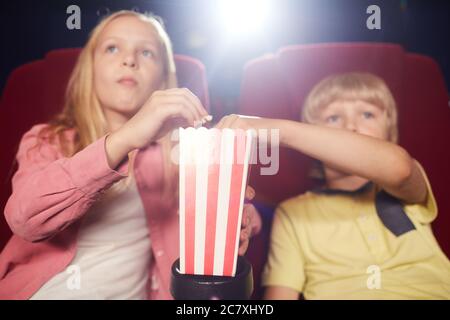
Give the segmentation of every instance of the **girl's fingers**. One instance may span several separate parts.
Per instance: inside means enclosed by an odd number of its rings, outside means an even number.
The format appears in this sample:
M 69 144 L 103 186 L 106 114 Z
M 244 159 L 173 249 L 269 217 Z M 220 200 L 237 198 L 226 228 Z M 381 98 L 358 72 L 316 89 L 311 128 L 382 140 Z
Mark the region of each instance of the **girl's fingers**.
M 240 255 L 244 255 L 246 252 L 248 248 L 250 239 L 250 236 L 252 229 L 251 223 L 247 223 L 249 224 L 241 230 L 240 235 L 240 243 L 238 253 Z
M 250 234 L 249 232 L 250 237 L 257 234 L 261 231 L 262 227 L 262 220 L 260 215 L 258 211 L 253 204 L 249 203 L 244 205 L 244 211 L 246 216 L 248 216 L 248 225 L 250 228 Z
M 179 97 L 182 101 L 182 103 L 187 107 L 185 108 L 189 108 L 194 115 L 195 113 L 196 121 L 203 121 L 201 120 L 205 117 L 204 116 L 201 111 L 201 110 L 192 100 L 192 99 L 187 92 L 182 92 L 180 96 Z
M 251 231 L 252 227 L 250 225 L 248 226 L 247 226 L 243 229 L 241 229 L 240 236 L 240 241 L 242 241 L 249 240 L 250 238 Z
M 172 104 L 164 106 L 169 113 L 169 117 L 171 118 L 175 118 L 180 117 L 185 119 L 188 124 L 188 125 L 193 126 L 196 120 L 196 117 L 188 107 L 187 109 L 184 105 L 176 104 Z
M 211 119 L 212 117 L 208 115 L 201 102 L 191 91 L 186 88 L 178 88 L 170 90 L 167 95 L 169 99 L 176 99 L 177 102 L 183 104 L 188 108 L 195 114 L 196 118 L 196 122 L 202 124 L 207 120 Z
M 242 255 L 241 256 L 245 254 L 248 248 L 249 244 L 249 240 L 248 240 L 246 241 L 245 241 L 241 243 L 238 251 L 238 255 Z
M 193 104 L 199 112 L 203 118 L 207 117 L 209 115 L 208 113 L 202 104 L 199 98 L 190 91 L 189 89 L 185 88 L 183 89 L 187 97 Z
M 248 204 L 245 204 L 243 210 L 241 225 L 241 229 L 247 227 L 251 222 L 250 213 L 249 215 L 248 208 Z
M 161 102 L 165 104 L 175 104 L 183 106 L 185 109 L 189 109 L 190 111 L 194 116 L 194 120 L 197 121 L 201 121 L 203 118 L 203 116 L 198 109 L 191 101 L 188 97 L 187 93 L 173 92 L 175 93 L 173 93 L 169 95 L 168 94 L 161 98 Z
M 248 200 L 252 200 L 255 196 L 255 191 L 251 186 L 247 186 L 245 194 L 245 198 Z
M 243 215 L 242 219 L 240 235 L 240 240 L 243 241 L 249 239 L 251 234 L 252 230 L 251 216 L 248 210 L 247 211 L 245 206 L 244 208 Z
M 159 91 L 154 94 L 156 99 L 162 104 L 166 103 L 175 104 L 181 104 L 190 109 L 195 116 L 195 120 L 201 123 L 212 120 L 212 118 L 206 111 L 198 97 L 193 94 L 189 89 L 185 88 L 173 88 L 162 91 Z

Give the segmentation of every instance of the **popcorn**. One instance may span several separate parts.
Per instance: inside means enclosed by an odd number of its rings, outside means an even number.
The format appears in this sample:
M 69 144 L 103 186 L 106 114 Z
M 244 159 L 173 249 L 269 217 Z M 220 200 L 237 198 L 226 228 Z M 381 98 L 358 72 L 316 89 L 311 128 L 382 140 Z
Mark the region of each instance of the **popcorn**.
M 253 131 L 208 128 L 194 128 L 180 129 L 180 209 L 180 272 L 184 274 L 227 276 L 235 276 L 243 207 L 253 140 Z
M 200 127 L 208 122 L 211 122 L 213 118 L 213 116 L 212 115 L 208 115 L 204 117 L 199 121 L 195 121 L 194 124 L 195 129 Z

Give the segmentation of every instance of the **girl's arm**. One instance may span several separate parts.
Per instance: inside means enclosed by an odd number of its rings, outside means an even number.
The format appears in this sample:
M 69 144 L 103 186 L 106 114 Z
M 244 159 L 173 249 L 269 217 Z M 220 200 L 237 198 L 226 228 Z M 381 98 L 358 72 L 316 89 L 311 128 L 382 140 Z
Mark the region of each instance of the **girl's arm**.
M 105 136 L 69 158 L 62 156 L 57 147 L 45 141 L 38 147 L 34 147 L 38 140 L 38 133 L 44 126 L 40 125 L 34 127 L 22 137 L 17 156 L 19 167 L 12 180 L 12 187 L 13 191 L 5 207 L 5 217 L 12 231 L 25 240 L 34 242 L 47 239 L 64 229 L 83 216 L 92 204 L 96 201 L 102 190 L 109 188 L 113 183 L 125 177 L 128 169 L 126 164 L 118 171 L 111 169 L 108 164 L 105 149 Z
M 425 201 L 427 193 L 425 180 L 421 173 L 417 163 L 402 147 L 387 141 L 356 133 L 346 130 L 308 124 L 286 120 L 242 117 L 233 115 L 222 120 L 218 127 L 229 127 L 261 129 L 280 129 L 280 144 L 296 150 L 321 161 L 330 167 L 346 173 L 366 178 L 375 183 L 394 196 L 406 202 L 419 203 Z
M 172 130 L 179 122 L 193 126 L 196 121 L 202 121 L 207 114 L 200 102 L 189 90 L 176 88 L 155 92 L 140 110 L 118 130 L 94 142 L 70 158 L 63 157 L 57 147 L 45 142 L 40 148 L 32 148 L 38 141 L 37 136 L 43 125 L 33 127 L 22 139 L 17 156 L 19 167 L 12 180 L 13 192 L 5 206 L 5 217 L 13 232 L 28 241 L 39 241 L 47 239 L 66 228 L 81 217 L 98 198 L 100 194 L 114 183 L 128 175 L 127 155 L 130 151 L 141 148 L 160 138 Z

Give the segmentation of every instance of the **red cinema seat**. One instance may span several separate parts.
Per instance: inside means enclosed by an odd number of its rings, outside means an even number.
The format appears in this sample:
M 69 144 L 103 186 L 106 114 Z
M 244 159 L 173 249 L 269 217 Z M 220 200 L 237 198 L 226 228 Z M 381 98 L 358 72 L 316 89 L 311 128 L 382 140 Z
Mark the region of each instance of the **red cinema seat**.
M 13 163 L 21 136 L 35 124 L 47 121 L 62 108 L 65 88 L 70 75 L 81 49 L 61 49 L 49 52 L 44 59 L 28 63 L 19 67 L 12 72 L 8 79 L 2 96 L 0 108 L 0 132 L 2 139 L 2 150 L 0 160 L 0 179 L 1 183 L 0 194 L 0 207 L 2 211 L 11 193 L 11 184 L 10 180 L 17 166 Z M 199 60 L 183 55 L 176 55 L 175 59 L 179 86 L 188 88 L 199 97 L 205 107 L 209 110 L 209 98 L 204 65 Z M 0 251 L 12 234 L 7 225 L 2 214 L 0 218 Z
M 450 257 L 450 198 L 445 194 L 450 180 L 450 153 L 448 139 L 450 135 L 450 117 L 449 98 L 442 73 L 434 60 L 429 57 L 406 52 L 400 45 L 381 43 L 331 43 L 327 44 L 289 46 L 279 50 L 276 54 L 255 59 L 247 63 L 244 69 L 238 113 L 242 114 L 299 120 L 302 105 L 309 91 L 322 79 L 331 74 L 357 71 L 370 72 L 383 78 L 393 93 L 398 105 L 399 115 L 399 143 L 407 149 L 424 167 L 428 174 L 439 208 L 439 214 L 432 227 L 440 245 L 446 254 Z M 260 176 L 258 165 L 251 169 L 250 183 L 256 190 L 258 207 L 263 214 L 264 225 L 262 233 L 254 239 L 248 254 L 253 263 L 257 283 L 266 258 L 270 231 L 270 225 L 274 207 L 282 200 L 306 191 L 315 184 L 307 175 L 312 162 L 309 158 L 301 154 L 282 149 L 280 153 L 280 170 L 276 176 Z

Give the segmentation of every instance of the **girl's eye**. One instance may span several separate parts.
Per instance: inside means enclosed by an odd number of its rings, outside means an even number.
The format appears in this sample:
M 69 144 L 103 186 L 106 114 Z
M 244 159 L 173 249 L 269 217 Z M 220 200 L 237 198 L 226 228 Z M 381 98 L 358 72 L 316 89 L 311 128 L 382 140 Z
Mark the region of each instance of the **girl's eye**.
M 153 57 L 154 55 L 152 51 L 147 49 L 145 49 L 142 51 L 142 55 L 145 57 Z
M 111 45 L 107 47 L 106 51 L 109 53 L 113 53 L 117 52 L 118 48 L 114 45 Z
M 332 116 L 328 116 L 326 119 L 326 122 L 329 123 L 335 123 L 339 120 L 339 116 L 337 115 L 330 115 Z
M 363 116 L 365 119 L 369 119 L 374 118 L 374 114 L 371 112 L 363 112 Z

